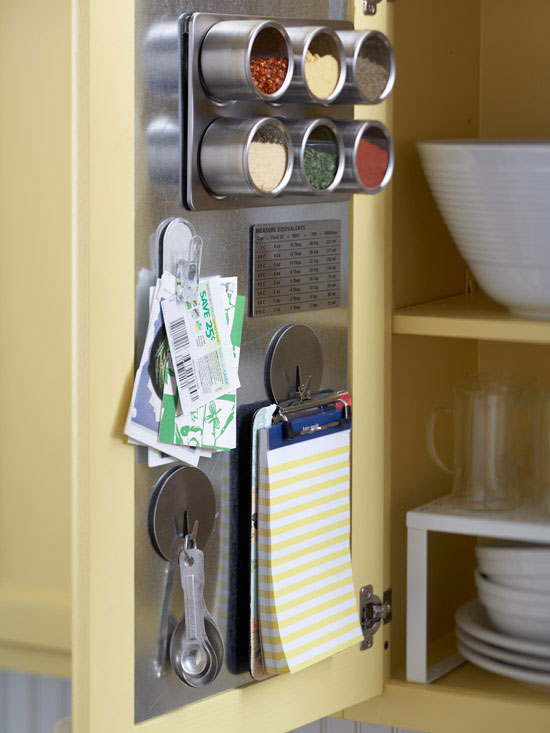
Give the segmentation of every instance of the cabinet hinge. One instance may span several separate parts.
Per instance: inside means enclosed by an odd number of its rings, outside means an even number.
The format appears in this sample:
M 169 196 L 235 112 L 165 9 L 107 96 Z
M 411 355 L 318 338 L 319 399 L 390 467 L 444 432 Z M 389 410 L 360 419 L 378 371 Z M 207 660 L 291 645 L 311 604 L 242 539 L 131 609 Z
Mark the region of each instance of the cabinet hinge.
M 360 610 L 360 621 L 364 639 L 360 645 L 360 649 L 363 650 L 371 648 L 373 644 L 373 637 L 382 624 L 388 623 L 392 617 L 392 592 L 391 588 L 384 591 L 382 600 L 376 595 L 374 595 L 372 585 L 362 586 L 360 590 L 359 608 Z
M 381 0 L 363 0 L 363 15 L 372 15 L 376 14 L 377 9 L 377 5 Z

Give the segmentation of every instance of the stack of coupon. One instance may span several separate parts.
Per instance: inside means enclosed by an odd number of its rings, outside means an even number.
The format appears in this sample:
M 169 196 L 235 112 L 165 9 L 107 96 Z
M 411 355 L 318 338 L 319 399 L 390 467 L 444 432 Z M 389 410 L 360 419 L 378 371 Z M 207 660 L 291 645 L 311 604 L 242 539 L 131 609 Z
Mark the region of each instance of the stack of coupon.
M 197 300 L 190 302 L 180 300 L 176 295 L 176 278 L 166 271 L 150 291 L 150 313 L 144 349 L 135 378 L 131 404 L 124 432 L 133 444 L 148 446 L 148 462 L 151 467 L 177 460 L 196 467 L 200 457 L 210 457 L 214 451 L 229 450 L 236 446 L 236 389 L 240 386 L 238 368 L 245 302 L 245 297 L 237 295 L 237 278 L 210 277 L 200 280 Z

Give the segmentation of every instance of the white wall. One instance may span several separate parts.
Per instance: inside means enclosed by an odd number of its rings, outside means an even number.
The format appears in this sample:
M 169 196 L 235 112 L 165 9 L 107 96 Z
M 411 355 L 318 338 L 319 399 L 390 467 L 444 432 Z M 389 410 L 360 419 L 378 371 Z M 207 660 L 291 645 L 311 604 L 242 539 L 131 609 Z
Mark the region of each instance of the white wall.
M 56 720 L 70 715 L 71 707 L 71 681 L 56 678 L 32 675 L 0 670 L 0 733 L 52 733 Z
M 325 718 L 294 730 L 292 733 L 415 733 L 412 731 L 407 731 L 404 729 L 393 728 L 377 725 L 356 722 L 347 720 L 330 718 Z

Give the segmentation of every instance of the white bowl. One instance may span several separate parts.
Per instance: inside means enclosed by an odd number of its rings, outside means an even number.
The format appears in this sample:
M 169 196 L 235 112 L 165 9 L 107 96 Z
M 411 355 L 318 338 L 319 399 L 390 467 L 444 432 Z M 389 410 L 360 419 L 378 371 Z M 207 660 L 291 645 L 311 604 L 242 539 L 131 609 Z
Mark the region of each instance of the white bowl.
M 509 576 L 513 581 L 519 577 L 532 576 L 543 577 L 550 581 L 550 547 L 524 543 L 509 543 L 493 543 L 477 546 L 475 550 L 480 572 L 488 576 Z
M 476 570 L 475 579 L 478 590 L 479 599 L 484 606 L 491 621 L 496 628 L 506 634 L 519 638 L 523 638 L 535 641 L 550 642 L 550 594 L 534 593 L 501 586 L 489 581 Z
M 417 143 L 424 171 L 437 204 L 459 250 L 468 263 L 479 284 L 491 297 L 505 305 L 513 312 L 526 317 L 550 318 L 550 140 L 506 140 L 470 139 L 459 140 L 426 141 Z
M 501 586 L 534 593 L 545 593 L 550 594 L 550 577 L 534 575 L 514 575 L 484 574 L 489 582 L 495 583 Z
M 550 611 L 550 592 L 546 592 L 542 590 L 534 591 L 527 591 L 512 585 L 503 585 L 492 580 L 488 577 L 482 574 L 477 568 L 474 575 L 477 588 L 479 592 L 492 597 L 499 601 L 506 603 L 511 602 L 520 604 L 527 603 L 531 608 L 538 609 L 542 612 Z

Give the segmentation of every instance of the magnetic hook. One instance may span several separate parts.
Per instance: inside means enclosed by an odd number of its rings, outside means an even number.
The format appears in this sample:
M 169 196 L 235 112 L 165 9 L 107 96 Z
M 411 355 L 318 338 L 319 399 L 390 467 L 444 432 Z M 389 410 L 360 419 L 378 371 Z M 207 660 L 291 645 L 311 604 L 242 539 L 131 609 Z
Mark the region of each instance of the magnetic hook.
M 302 384 L 301 379 L 300 365 L 296 365 L 296 375 L 295 396 L 300 402 L 311 399 L 310 386 L 312 378 L 311 373 L 307 378 L 305 384 Z
M 199 521 L 195 520 L 192 531 L 189 533 L 189 522 L 188 511 L 184 509 L 181 531 L 176 516 L 172 515 L 174 534 L 174 539 L 172 549 L 175 555 L 179 556 L 183 552 L 185 556 L 185 561 L 188 566 L 192 564 L 192 558 L 187 554 L 186 550 L 196 548 L 196 540 L 198 533 Z
M 183 546 L 181 551 L 184 555 L 186 565 L 189 566 L 193 564 L 193 560 L 187 553 L 187 549 L 196 549 L 196 538 L 198 533 L 199 521 L 195 520 L 191 534 L 186 533 L 183 539 Z M 185 514 L 187 515 L 187 511 Z
M 196 232 L 192 223 L 182 217 L 176 217 L 165 220 L 165 225 L 158 235 L 159 251 L 159 259 L 162 263 L 162 269 L 172 273 L 176 279 L 176 294 L 178 302 L 192 301 L 198 299 L 198 294 L 203 246 L 203 240 Z
M 193 235 L 186 244 L 182 244 L 182 253 L 179 253 L 176 262 L 176 292 L 177 300 L 181 302 L 193 301 L 198 298 L 198 293 L 202 255 L 203 241 L 199 235 Z

